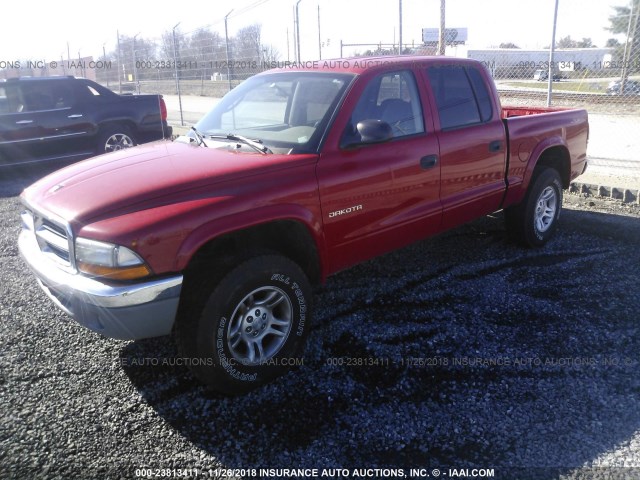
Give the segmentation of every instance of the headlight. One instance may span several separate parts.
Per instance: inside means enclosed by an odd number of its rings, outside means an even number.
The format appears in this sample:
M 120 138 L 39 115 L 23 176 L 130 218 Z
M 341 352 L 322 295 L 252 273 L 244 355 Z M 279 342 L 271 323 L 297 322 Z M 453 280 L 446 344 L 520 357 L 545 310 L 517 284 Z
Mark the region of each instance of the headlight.
M 82 272 L 94 276 L 106 277 L 110 279 L 121 280 L 131 280 L 145 277 L 151 274 L 151 270 L 139 256 L 131 250 L 125 247 L 113 244 L 82 238 L 77 238 L 75 244 L 75 255 L 77 268 Z

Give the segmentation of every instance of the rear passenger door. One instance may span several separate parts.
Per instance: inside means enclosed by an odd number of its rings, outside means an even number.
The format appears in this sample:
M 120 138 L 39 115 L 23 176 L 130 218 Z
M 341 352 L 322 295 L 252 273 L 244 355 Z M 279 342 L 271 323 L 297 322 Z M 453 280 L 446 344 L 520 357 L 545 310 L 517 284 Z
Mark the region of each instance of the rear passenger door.
M 506 147 L 505 129 L 493 96 L 485 81 L 485 77 L 479 67 L 469 64 L 436 64 L 426 68 L 427 78 L 430 85 L 434 103 L 438 114 L 436 120 L 441 162 L 441 198 L 443 209 L 443 228 L 450 228 L 499 209 L 505 189 Z

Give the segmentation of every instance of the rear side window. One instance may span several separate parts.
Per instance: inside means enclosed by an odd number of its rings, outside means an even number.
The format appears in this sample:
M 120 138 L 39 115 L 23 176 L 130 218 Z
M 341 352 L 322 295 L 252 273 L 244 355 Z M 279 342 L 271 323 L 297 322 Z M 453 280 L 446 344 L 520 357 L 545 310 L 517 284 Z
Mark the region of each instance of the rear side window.
M 475 94 L 479 109 L 481 120 L 483 122 L 490 120 L 492 116 L 492 99 L 487 88 L 482 76 L 478 70 L 474 68 L 467 68 L 466 70 L 472 85 Z
M 474 68 L 466 68 L 458 66 L 433 66 L 427 70 L 430 83 L 436 99 L 441 126 L 442 130 L 468 126 L 485 122 L 491 119 L 492 113 L 491 98 L 480 73 Z

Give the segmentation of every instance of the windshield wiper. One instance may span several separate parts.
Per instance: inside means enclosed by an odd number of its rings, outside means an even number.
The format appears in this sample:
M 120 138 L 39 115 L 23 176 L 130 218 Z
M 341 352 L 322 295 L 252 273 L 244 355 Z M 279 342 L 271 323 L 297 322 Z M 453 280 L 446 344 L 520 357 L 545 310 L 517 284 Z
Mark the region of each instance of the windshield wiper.
M 203 145 L 206 147 L 207 147 L 207 145 L 204 140 L 204 135 L 197 130 L 193 125 L 191 128 L 192 132 L 193 131 L 197 138 L 198 144 L 198 146 Z
M 225 139 L 246 144 L 262 154 L 273 153 L 268 147 L 264 145 L 258 140 L 253 140 L 248 138 L 241 135 L 229 133 L 225 135 L 209 135 L 209 138 L 214 139 Z

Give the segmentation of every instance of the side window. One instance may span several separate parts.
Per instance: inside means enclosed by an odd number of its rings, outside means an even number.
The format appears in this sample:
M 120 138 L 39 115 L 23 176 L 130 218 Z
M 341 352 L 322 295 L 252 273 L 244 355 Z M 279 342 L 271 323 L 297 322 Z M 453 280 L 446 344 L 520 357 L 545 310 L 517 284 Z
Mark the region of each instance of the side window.
M 74 102 L 73 90 L 69 84 L 65 83 L 57 83 L 52 85 L 52 91 L 55 109 L 67 108 L 73 106 Z
M 72 92 L 68 85 L 56 82 L 35 82 L 33 83 L 23 83 L 21 87 L 24 106 L 23 111 L 36 111 L 51 110 L 65 108 L 72 106 L 73 100 Z
M 360 121 L 370 119 L 381 120 L 388 123 L 392 128 L 394 137 L 402 137 L 425 132 L 422 110 L 415 80 L 411 71 L 401 71 L 383 74 L 371 80 L 365 89 L 353 111 L 350 122 L 343 136 L 342 144 L 358 143 L 359 137 L 356 126 Z
M 54 103 L 51 90 L 47 87 L 49 86 L 42 83 L 26 83 L 26 82 L 21 85 L 22 96 L 24 104 L 24 107 L 22 111 L 27 112 L 46 110 L 50 110 L 54 108 Z
M 476 68 L 468 68 L 467 71 L 476 97 L 482 122 L 485 122 L 491 119 L 493 111 L 492 110 L 492 99 L 481 74 Z
M 472 68 L 468 69 L 457 66 L 436 66 L 428 68 L 427 72 L 432 89 L 434 93 L 439 114 L 441 129 L 447 129 L 461 127 L 480 123 L 491 119 L 491 102 L 489 94 L 478 71 Z
M 20 91 L 16 83 L 11 84 L 6 84 L 0 87 L 0 113 L 19 113 L 23 111 L 24 107 L 23 102 L 20 96 Z
M 6 90 L 4 86 L 0 85 L 0 114 L 5 114 L 10 112 L 9 104 Z

